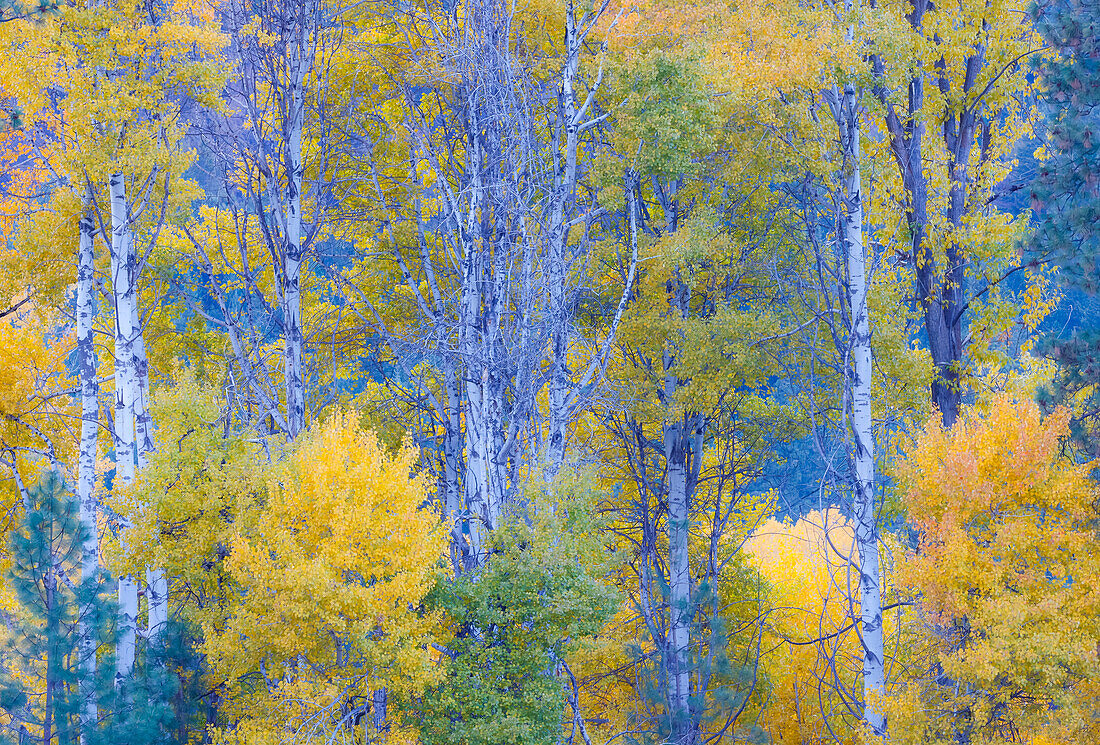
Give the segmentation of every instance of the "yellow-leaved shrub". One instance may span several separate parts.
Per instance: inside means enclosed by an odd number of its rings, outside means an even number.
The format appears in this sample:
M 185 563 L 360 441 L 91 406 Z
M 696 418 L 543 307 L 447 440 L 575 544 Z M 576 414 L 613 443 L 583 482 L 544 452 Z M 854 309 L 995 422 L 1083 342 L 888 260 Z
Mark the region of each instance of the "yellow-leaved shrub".
M 1070 413 L 1060 408 L 1044 419 L 1036 403 L 1020 394 L 1001 394 L 985 411 L 975 406 L 948 431 L 932 418 L 901 465 L 899 477 L 910 519 L 919 532 L 919 545 L 900 569 L 900 580 L 921 595 L 924 618 L 939 640 L 939 650 L 925 686 L 921 742 L 949 742 L 964 737 L 971 743 L 1019 741 L 1042 735 L 1060 742 L 1095 742 L 1100 734 L 1096 683 L 1100 678 L 1100 553 L 1097 549 L 1097 484 L 1089 478 L 1094 464 L 1077 464 L 1065 450 Z
M 373 434 L 362 429 L 353 413 L 337 413 L 299 438 L 290 449 L 289 457 L 271 466 L 266 500 L 255 519 L 233 537 L 225 570 L 238 590 L 228 601 L 226 618 L 221 624 L 204 623 L 204 649 L 215 675 L 239 690 L 225 701 L 238 734 L 248 742 L 278 742 L 291 728 L 300 742 L 324 741 L 333 731 L 365 716 L 372 692 L 384 688 L 392 695 L 410 695 L 421 689 L 437 672 L 429 650 L 436 624 L 416 609 L 439 573 L 447 536 L 436 513 L 427 508 L 429 485 L 425 476 L 413 474 L 418 452 L 408 443 L 395 454 L 388 453 Z

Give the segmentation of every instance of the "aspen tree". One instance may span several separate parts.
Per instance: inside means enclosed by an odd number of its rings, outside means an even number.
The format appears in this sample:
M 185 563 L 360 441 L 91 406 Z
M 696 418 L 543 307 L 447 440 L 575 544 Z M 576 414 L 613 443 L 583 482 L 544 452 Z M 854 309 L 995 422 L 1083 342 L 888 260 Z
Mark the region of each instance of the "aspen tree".
M 843 257 L 846 293 L 847 349 L 843 350 L 847 426 L 850 432 L 849 450 L 855 534 L 855 549 L 858 556 L 860 636 L 862 647 L 863 698 L 863 719 L 877 736 L 886 736 L 886 722 L 879 703 L 886 693 L 879 538 L 875 500 L 876 475 L 875 438 L 872 405 L 872 352 L 869 295 L 870 269 L 864 235 L 864 197 L 861 173 L 861 140 L 863 132 L 862 90 L 855 79 L 850 77 L 825 93 L 837 129 L 840 153 L 840 195 L 837 201 L 842 207 L 838 239 Z M 861 45 L 861 29 L 850 19 L 843 33 L 844 45 Z M 848 0 L 840 9 L 847 18 L 857 15 L 858 4 Z
M 258 4 L 229 2 L 218 11 L 227 30 L 238 73 L 225 92 L 225 109 L 208 135 L 213 152 L 219 159 L 234 221 L 250 225 L 249 241 L 259 240 L 268 255 L 282 343 L 281 358 L 283 411 L 267 406 L 279 429 L 292 439 L 306 426 L 306 374 L 303 364 L 303 280 L 309 278 L 307 260 L 317 241 L 323 238 L 332 185 L 326 182 L 338 153 L 328 136 L 336 108 L 324 86 L 332 72 L 333 56 L 339 46 L 339 25 L 346 20 L 343 4 L 319 0 L 301 2 L 270 0 Z M 256 378 L 261 366 L 253 364 L 240 340 L 255 332 L 228 312 L 221 321 L 237 339 L 235 352 L 249 386 L 256 391 L 267 386 Z M 305 147 L 314 147 L 318 162 L 306 165 Z M 215 247 L 195 246 L 209 261 Z M 249 246 L 243 241 L 240 247 L 247 271 Z M 258 289 L 254 277 L 246 277 L 253 290 Z M 225 288 L 214 288 L 224 298 Z
M 899 464 L 898 474 L 910 520 L 919 532 L 919 549 L 902 565 L 902 580 L 920 592 L 922 611 L 941 630 L 932 682 L 923 689 L 923 721 L 916 722 L 924 742 L 998 742 L 1060 732 L 1065 742 L 1087 742 L 1097 735 L 1096 681 L 1100 668 L 1097 652 L 1100 567 L 1095 550 L 1096 486 L 1088 475 L 1094 464 L 1075 464 L 1061 449 L 1068 432 L 1069 411 L 1061 407 L 1043 419 L 1028 390 L 1003 392 L 968 409 L 950 430 L 937 421 L 927 423 Z
M 363 262 L 337 280 L 363 320 L 379 338 L 385 367 L 395 370 L 384 382 L 390 407 L 440 443 L 431 462 L 452 531 L 454 562 L 462 569 L 472 569 L 485 560 L 484 540 L 506 512 L 523 508 L 515 502 L 522 480 L 540 468 L 556 474 L 565 459 L 570 424 L 595 388 L 629 292 L 616 297 L 618 309 L 598 344 L 581 338 L 575 320 L 576 301 L 589 281 L 583 269 L 592 255 L 591 230 L 603 212 L 584 183 L 583 150 L 606 116 L 595 109 L 602 89 L 602 61 L 590 57 L 610 13 L 608 2 L 587 9 L 569 2 L 553 18 L 556 39 L 514 42 L 526 33 L 529 10 L 488 0 L 470 3 L 458 17 L 435 4 L 409 8 L 409 18 L 389 33 L 401 40 L 401 51 L 422 62 L 382 68 L 376 114 L 364 137 L 370 144 L 370 160 L 363 165 L 375 205 L 409 205 L 370 214 L 379 231 L 362 238 Z M 408 169 L 398 170 L 396 150 L 409 161 Z
M 739 735 L 756 690 L 756 678 L 729 679 L 733 651 L 747 641 L 725 635 L 724 622 L 737 612 L 724 602 L 722 593 L 737 582 L 737 553 L 727 541 L 764 506 L 742 491 L 763 451 L 756 426 L 770 427 L 779 438 L 789 424 L 773 407 L 758 375 L 766 375 L 769 344 L 786 336 L 780 304 L 767 298 L 774 287 L 755 269 L 768 265 L 783 266 L 785 210 L 781 195 L 759 182 L 749 147 L 738 153 L 740 99 L 714 97 L 713 80 L 687 30 L 721 20 L 698 8 L 666 27 L 659 22 L 677 11 L 657 3 L 643 9 L 655 19 L 618 43 L 613 95 L 622 97 L 598 162 L 606 174 L 614 164 L 628 173 L 622 192 L 632 233 L 640 242 L 638 279 L 618 337 L 614 379 L 622 398 L 600 408 L 607 453 L 626 486 L 614 504 L 632 547 L 630 602 L 652 647 L 639 662 L 658 694 L 658 701 L 646 701 L 634 727 L 679 744 Z M 781 163 L 761 164 L 761 173 L 781 172 Z M 741 181 L 725 176 L 748 170 L 754 175 Z M 756 627 L 750 623 L 740 629 L 755 638 Z
M 99 407 L 99 385 L 94 342 L 94 328 L 97 315 L 95 279 L 95 257 L 94 244 L 96 232 L 92 211 L 90 185 L 86 191 L 84 211 L 80 218 L 76 292 L 76 349 L 81 402 L 81 423 L 76 496 L 85 540 L 81 565 L 81 578 L 85 581 L 93 580 L 99 575 L 98 497 L 96 493 L 96 459 L 98 447 Z M 81 719 L 83 731 L 92 726 L 98 721 L 94 683 L 96 668 L 96 641 L 93 627 L 85 618 L 82 622 L 80 650 L 82 667 L 81 694 L 83 701 Z
M 191 156 L 180 148 L 184 126 L 180 117 L 182 96 L 204 97 L 207 88 L 218 81 L 203 64 L 218 44 L 217 34 L 201 28 L 201 20 L 180 3 L 146 10 L 125 2 L 68 5 L 42 26 L 26 26 L 24 34 L 40 40 L 57 64 L 50 72 L 50 85 L 66 93 L 63 106 L 44 108 L 40 116 L 64 144 L 47 157 L 47 166 L 58 178 L 57 206 L 71 210 L 66 190 L 79 189 L 86 218 L 100 227 L 79 245 L 78 265 L 94 264 L 94 233 L 109 243 L 111 292 L 115 345 L 114 363 L 116 484 L 121 488 L 132 482 L 152 447 L 151 424 L 148 416 L 149 376 L 141 313 L 142 269 L 151 253 L 172 199 L 172 186 L 189 164 Z M 123 639 L 117 661 L 120 680 L 132 666 L 137 608 L 137 580 L 120 580 Z M 149 575 L 152 635 L 166 616 L 166 580 L 154 570 Z M 83 315 L 91 298 L 78 288 Z M 91 436 L 81 441 L 85 448 L 95 447 Z M 85 272 L 82 281 L 91 283 L 92 277 Z M 84 453 L 85 462 L 95 454 Z
M 842 153 L 843 207 L 841 244 L 847 277 L 847 305 L 850 315 L 850 360 L 844 372 L 850 388 L 849 423 L 851 434 L 850 457 L 854 473 L 852 478 L 856 548 L 859 558 L 859 582 L 860 634 L 863 650 L 864 719 L 876 734 L 885 735 L 886 721 L 873 699 L 885 696 L 885 669 L 878 528 L 875 504 L 875 437 L 872 416 L 872 354 L 868 296 L 869 270 L 863 232 L 863 197 L 860 164 L 861 111 L 859 94 L 853 82 L 846 82 L 840 94 L 834 89 L 830 102 L 838 129 Z M 853 29 L 846 30 L 846 41 L 853 42 Z

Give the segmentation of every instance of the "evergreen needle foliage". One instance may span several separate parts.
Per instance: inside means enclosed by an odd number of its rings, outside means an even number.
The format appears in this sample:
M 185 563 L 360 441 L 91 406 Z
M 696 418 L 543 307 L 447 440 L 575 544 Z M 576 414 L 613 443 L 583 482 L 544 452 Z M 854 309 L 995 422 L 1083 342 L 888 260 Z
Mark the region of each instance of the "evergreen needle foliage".
M 1050 49 L 1050 56 L 1037 63 L 1048 129 L 1047 156 L 1031 189 L 1032 206 L 1039 216 L 1030 245 L 1034 260 L 1050 262 L 1058 268 L 1060 282 L 1094 300 L 1100 290 L 1100 99 L 1100 5 L 1090 0 L 1054 0 L 1040 3 L 1033 8 L 1039 32 Z M 1076 328 L 1068 338 L 1048 337 L 1043 348 L 1060 365 L 1053 386 L 1040 390 L 1040 401 L 1049 407 L 1054 403 L 1068 403 L 1080 392 L 1086 390 L 1089 400 L 1071 426 L 1075 442 L 1093 457 L 1100 453 L 1100 441 L 1096 415 L 1100 394 L 1095 387 L 1100 381 L 1100 335 L 1095 328 Z
M 10 538 L 12 565 L 8 576 L 18 604 L 9 624 L 0 689 L 0 708 L 8 715 L 4 734 L 13 742 L 22 743 L 31 735 L 43 742 L 74 743 L 79 733 L 80 620 L 85 619 L 93 633 L 102 636 L 102 624 L 110 615 L 100 582 L 80 580 L 84 533 L 77 509 L 57 472 L 49 471 L 29 490 L 22 519 Z

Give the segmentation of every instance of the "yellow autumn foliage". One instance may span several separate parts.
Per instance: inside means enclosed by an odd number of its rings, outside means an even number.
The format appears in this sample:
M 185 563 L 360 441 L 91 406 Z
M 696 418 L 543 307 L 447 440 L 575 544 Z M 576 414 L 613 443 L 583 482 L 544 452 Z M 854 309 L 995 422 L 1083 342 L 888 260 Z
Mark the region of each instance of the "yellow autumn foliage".
M 813 511 L 791 525 L 769 520 L 753 533 L 744 546 L 773 590 L 769 637 L 762 653 L 770 694 L 761 716 L 761 725 L 776 744 L 832 742 L 824 710 L 837 703 L 829 694 L 830 676 L 840 676 L 842 684 L 850 687 L 860 660 L 859 640 L 851 630 L 851 598 L 849 561 L 856 561 L 853 529 L 837 510 Z M 855 742 L 851 733 L 847 732 L 845 743 Z M 837 662 L 831 666 L 830 656 Z
M 852 619 L 859 619 L 858 558 L 852 525 L 836 507 L 822 511 L 813 510 L 791 524 L 771 519 L 759 527 L 744 545 L 771 590 L 766 633 L 760 664 L 769 689 L 759 723 L 777 745 L 815 745 L 819 743 L 860 743 L 863 735 L 856 715 L 848 708 L 860 706 L 850 698 L 863 693 L 859 677 L 863 658 L 858 631 Z M 927 641 L 904 600 L 899 600 L 893 586 L 891 557 L 898 551 L 895 540 L 887 536 L 883 550 L 884 632 L 887 666 L 896 674 L 924 655 Z
M 231 706 L 250 732 L 248 742 L 266 742 L 261 733 L 282 733 L 285 727 L 302 730 L 306 742 L 314 724 L 322 741 L 326 726 L 340 719 L 340 706 L 353 706 L 379 687 L 401 695 L 415 692 L 432 679 L 436 671 L 429 651 L 434 623 L 414 611 L 436 578 L 447 537 L 436 514 L 426 508 L 429 486 L 425 476 L 412 474 L 419 453 L 408 444 L 391 456 L 371 434 L 362 430 L 354 413 L 337 413 L 299 439 L 286 460 L 273 466 L 268 482 L 268 497 L 253 527 L 234 536 L 225 569 L 241 592 L 230 600 L 224 625 L 204 624 L 206 654 L 218 678 L 239 682 L 252 679 L 253 694 L 236 696 Z
M 949 432 L 932 419 L 901 466 L 899 477 L 910 519 L 920 532 L 919 546 L 900 569 L 900 580 L 921 594 L 926 621 L 939 635 L 941 673 L 926 700 L 925 742 L 948 741 L 960 732 L 969 733 L 971 742 L 1001 742 L 1008 736 L 1045 734 L 1067 742 L 1093 742 L 1100 734 L 1095 681 L 1100 680 L 1100 552 L 1096 552 L 1097 486 L 1089 477 L 1095 463 L 1076 464 L 1062 448 L 1069 433 L 1069 412 L 1060 408 L 1044 419 L 1030 396 L 1010 393 L 997 397 L 985 412 L 975 406 Z
M 75 444 L 71 429 L 72 401 L 64 392 L 74 384 L 65 363 L 72 344 L 72 338 L 55 314 L 31 301 L 25 295 L 0 302 L 0 311 L 12 308 L 0 321 L 0 480 L 0 508 L 9 513 L 12 506 L 20 500 L 16 475 L 26 487 L 31 485 L 40 471 L 51 467 L 51 460 L 66 465 L 73 454 Z

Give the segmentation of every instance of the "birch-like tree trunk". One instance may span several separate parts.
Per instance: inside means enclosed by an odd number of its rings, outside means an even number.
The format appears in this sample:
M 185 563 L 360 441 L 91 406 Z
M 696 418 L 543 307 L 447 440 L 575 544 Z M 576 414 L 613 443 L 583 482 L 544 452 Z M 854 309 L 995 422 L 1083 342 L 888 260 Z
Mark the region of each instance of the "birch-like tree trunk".
M 254 423 L 263 436 L 271 433 L 264 421 L 271 421 L 293 440 L 304 430 L 306 422 L 305 332 L 302 323 L 302 284 L 309 253 L 336 201 L 329 192 L 333 183 L 323 177 L 306 181 L 303 150 L 313 135 L 315 164 L 320 174 L 330 174 L 340 151 L 328 134 L 338 114 L 328 104 L 323 89 L 311 84 L 316 65 L 330 60 L 324 48 L 332 39 L 323 30 L 338 22 L 340 10 L 317 0 L 229 0 L 219 5 L 222 23 L 240 65 L 225 94 L 231 106 L 211 145 L 225 169 L 228 210 L 240 227 L 256 219 L 275 276 L 273 304 L 282 335 L 281 372 L 269 371 L 257 340 L 266 334 L 259 327 L 270 320 L 228 305 L 231 314 L 214 320 L 234 334 L 234 354 L 255 403 L 263 408 Z M 240 248 L 244 266 L 238 267 L 196 245 L 213 271 L 235 274 L 261 296 L 267 290 L 255 282 L 257 266 L 246 245 Z M 254 22 L 270 43 L 256 44 Z M 215 290 L 222 305 L 226 299 L 220 289 Z M 306 207 L 313 207 L 307 222 Z
M 452 533 L 452 558 L 457 569 L 475 567 L 485 559 L 484 542 L 506 511 L 526 509 L 518 498 L 519 476 L 542 464 L 551 477 L 564 458 L 567 431 L 600 365 L 574 375 L 569 363 L 578 264 L 585 260 L 583 243 L 569 242 L 570 228 L 590 219 L 577 205 L 578 160 L 583 134 L 602 120 L 590 112 L 600 76 L 588 91 L 575 92 L 577 71 L 585 43 L 607 1 L 585 11 L 568 6 L 561 84 L 553 92 L 537 81 L 511 46 L 513 10 L 500 0 L 476 0 L 459 16 L 422 17 L 447 70 L 434 96 L 423 96 L 423 82 L 403 82 L 402 89 L 417 126 L 410 139 L 410 184 L 417 184 L 427 164 L 433 176 L 428 199 L 411 198 L 408 221 L 415 226 L 416 245 L 403 245 L 385 216 L 379 222 L 403 281 L 419 310 L 421 327 L 433 332 L 396 333 L 380 312 L 371 308 L 376 330 L 399 359 L 415 358 L 410 349 L 432 361 L 434 375 L 408 402 L 438 428 L 432 436 L 441 438 L 437 477 Z M 549 148 L 540 131 L 543 115 L 551 117 Z M 403 381 L 393 380 L 391 389 L 399 393 Z M 376 185 L 380 205 L 388 196 Z M 546 385 L 550 406 L 541 403 Z M 433 213 L 422 217 L 422 205 Z
M 124 174 L 115 172 L 109 178 L 112 231 L 111 242 L 111 267 L 115 309 L 115 441 L 117 477 L 126 485 L 134 480 L 135 472 L 135 401 L 137 397 L 133 347 L 135 331 L 134 327 L 136 299 L 136 292 L 134 272 L 136 260 L 130 226 Z
M 163 569 L 157 568 L 146 569 L 146 594 L 148 605 L 148 638 L 152 641 L 163 631 L 168 621 L 168 586 L 166 574 Z
M 568 403 L 571 386 L 568 363 L 569 335 L 571 328 L 568 310 L 568 219 L 571 215 L 577 179 L 577 152 L 582 112 L 578 112 L 574 90 L 574 80 L 581 50 L 578 41 L 577 20 L 573 3 L 569 2 L 566 9 L 565 50 L 566 57 L 562 69 L 562 80 L 558 102 L 560 120 L 555 132 L 555 169 L 548 223 L 546 227 L 546 285 L 551 344 L 548 398 L 549 408 L 548 459 L 548 476 L 553 477 L 564 461 L 566 439 L 571 418 Z
M 132 282 L 135 287 L 135 299 L 131 307 L 133 336 L 131 345 L 132 359 L 132 372 L 134 380 L 134 443 L 136 467 L 138 471 L 145 467 L 149 455 L 155 448 L 153 437 L 151 414 L 148 407 L 150 399 L 150 381 L 148 361 L 145 347 L 141 313 L 136 294 L 136 287 L 138 279 L 137 257 L 134 253 L 134 270 L 132 274 Z
M 131 484 L 135 477 L 135 401 L 137 397 L 137 384 L 134 366 L 133 342 L 135 335 L 134 321 L 136 317 L 136 258 L 130 225 L 124 173 L 116 172 L 109 177 L 112 231 L 111 242 L 111 260 L 115 310 L 115 427 L 116 477 L 123 485 Z M 118 638 L 116 664 L 116 685 L 128 676 L 134 665 L 136 650 L 136 627 L 138 611 L 138 586 L 132 577 L 120 577 L 118 581 Z
M 118 172 L 110 176 L 110 188 L 112 231 L 112 278 L 115 290 L 116 322 L 116 403 L 115 407 L 116 449 L 116 476 L 124 486 L 132 483 L 138 470 L 144 467 L 154 447 L 151 416 L 148 407 L 150 389 L 148 362 L 145 349 L 141 314 L 137 296 L 138 276 L 138 257 L 135 249 L 124 173 Z M 136 652 L 138 601 L 138 579 L 123 576 L 119 581 L 119 646 L 117 656 L 117 674 L 120 680 L 132 669 Z M 154 568 L 146 571 L 145 583 L 149 611 L 148 636 L 152 639 L 162 630 L 167 621 L 167 581 L 163 570 Z
M 856 547 L 859 557 L 860 629 L 863 657 L 864 719 L 877 735 L 885 736 L 886 724 L 881 708 L 874 707 L 874 700 L 885 695 L 885 678 L 879 542 L 875 510 L 875 450 L 872 405 L 872 356 L 868 296 L 868 270 L 863 230 L 862 188 L 860 162 L 861 115 L 859 91 L 853 83 L 847 83 L 841 92 L 835 89 L 827 95 L 838 129 L 842 168 L 842 206 L 840 243 L 845 265 L 848 317 L 848 362 L 844 370 L 848 389 L 848 420 Z M 849 28 L 847 41 L 852 42 L 855 32 Z
M 99 388 L 94 343 L 94 326 L 97 315 L 94 279 L 94 247 L 95 229 L 92 214 L 91 188 L 86 193 L 79 229 L 76 312 L 76 354 L 81 396 L 81 435 L 78 462 L 77 494 L 81 522 L 86 532 L 82 555 L 81 578 L 86 581 L 95 578 L 99 571 L 98 502 L 95 490 L 95 469 L 98 435 Z M 88 609 L 81 609 L 80 626 L 80 654 L 81 738 L 84 743 L 86 733 L 98 720 L 96 688 L 96 640 L 94 619 L 90 617 Z
M 304 119 L 304 84 L 309 71 L 308 39 L 304 38 L 305 29 L 299 29 L 291 46 L 293 55 L 289 65 L 292 76 L 288 98 L 287 137 L 285 156 L 286 185 L 280 201 L 284 220 L 283 278 L 282 299 L 284 342 L 284 372 L 286 392 L 288 436 L 293 439 L 305 427 L 305 395 L 302 358 L 303 335 L 301 321 L 301 269 L 303 258 L 302 233 L 302 195 L 303 175 L 302 142 Z
M 131 348 L 133 353 L 134 397 L 134 443 L 136 467 L 138 472 L 146 466 L 149 454 L 155 450 L 152 421 L 148 405 L 150 398 L 150 381 L 148 360 L 146 355 L 141 314 L 135 291 L 135 301 L 131 307 L 133 336 Z M 152 641 L 164 628 L 168 619 L 168 602 L 167 579 L 163 569 L 151 568 L 145 574 L 146 599 L 148 606 L 148 619 L 147 636 Z M 136 286 L 138 277 L 135 270 L 132 282 Z
M 692 745 L 697 742 L 700 731 L 698 715 L 692 704 L 692 627 L 696 613 L 690 562 L 691 523 L 693 512 L 693 500 L 702 448 L 702 419 L 697 413 L 677 411 L 677 394 L 684 382 L 677 373 L 677 358 L 674 344 L 666 344 L 661 363 L 664 378 L 659 397 L 669 416 L 662 426 L 664 472 L 664 489 L 667 501 L 668 573 L 669 602 L 667 636 L 659 646 L 663 648 L 665 672 L 665 701 L 671 742 L 677 745 Z M 665 217 L 664 230 L 668 236 L 679 229 L 680 207 L 677 197 L 678 181 L 674 179 L 664 183 L 653 177 L 654 191 Z M 686 318 L 690 312 L 690 289 L 676 267 L 666 285 L 670 313 Z M 635 199 L 630 200 L 633 211 Z
M 469 205 L 464 214 L 454 211 L 453 220 L 466 222 L 457 232 L 468 239 L 457 241 L 463 247 L 460 304 L 458 310 L 458 341 L 460 357 L 463 361 L 463 388 L 465 403 L 465 427 L 464 431 L 465 465 L 462 481 L 468 519 L 469 541 L 474 565 L 481 562 L 486 531 L 491 531 L 496 525 L 496 515 L 489 501 L 489 477 L 487 423 L 488 409 L 486 392 L 489 374 L 484 353 L 483 319 L 486 248 L 477 238 L 481 233 L 478 222 L 479 211 L 490 209 L 480 201 L 483 193 L 481 149 L 475 141 L 467 145 L 470 167 Z M 477 109 L 471 105 L 469 127 L 477 126 Z
M 696 742 L 699 727 L 691 703 L 691 629 L 695 615 L 690 560 L 690 546 L 693 491 L 695 487 L 696 461 L 702 455 L 695 441 L 695 434 L 702 435 L 697 413 L 677 413 L 662 426 L 667 502 L 667 528 L 669 547 L 669 625 L 666 662 L 667 688 L 665 693 L 670 721 L 670 740 L 677 745 L 691 745 Z M 654 178 L 655 190 L 665 216 L 665 230 L 669 236 L 679 228 L 678 182 L 674 179 L 663 186 Z M 666 347 L 662 362 L 664 373 L 662 404 L 675 412 L 676 394 L 682 383 L 676 371 L 677 360 L 671 347 Z M 685 318 L 690 313 L 690 290 L 677 268 L 666 285 L 669 295 L 669 312 Z
M 452 564 L 457 572 L 473 563 L 473 553 L 469 539 L 469 522 L 463 514 L 464 498 L 461 479 L 463 444 L 461 388 L 453 362 L 448 359 L 443 365 L 444 391 L 443 412 L 442 417 L 445 427 L 441 468 L 442 490 L 444 494 L 446 517 L 451 527 L 451 538 Z
M 664 426 L 664 453 L 667 471 L 669 566 L 669 625 L 666 666 L 667 685 L 666 696 L 670 722 L 671 741 L 677 745 L 690 745 L 694 740 L 695 729 L 691 709 L 691 692 L 690 657 L 691 627 L 694 615 L 689 553 L 691 512 L 689 475 L 692 450 L 685 420 L 680 418 Z M 671 376 L 666 381 L 666 394 L 673 391 L 678 383 Z

